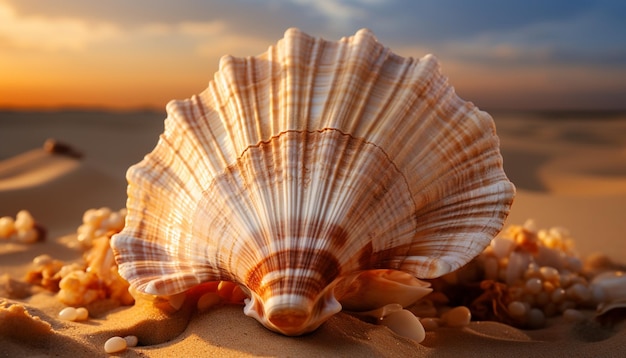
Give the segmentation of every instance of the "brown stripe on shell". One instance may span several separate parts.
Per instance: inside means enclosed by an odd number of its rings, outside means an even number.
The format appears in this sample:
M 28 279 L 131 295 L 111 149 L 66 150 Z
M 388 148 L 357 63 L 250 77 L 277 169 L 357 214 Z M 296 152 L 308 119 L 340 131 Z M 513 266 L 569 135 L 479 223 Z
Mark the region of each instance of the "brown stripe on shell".
M 302 295 L 311 299 L 324 290 L 341 272 L 341 266 L 332 252 L 318 250 L 290 250 L 272 253 L 250 269 L 245 281 L 245 285 L 264 299 L 272 295 L 287 294 Z M 263 284 L 263 280 L 267 275 L 287 268 L 295 270 L 304 269 L 309 270 L 317 274 L 318 279 L 308 276 L 279 276 Z

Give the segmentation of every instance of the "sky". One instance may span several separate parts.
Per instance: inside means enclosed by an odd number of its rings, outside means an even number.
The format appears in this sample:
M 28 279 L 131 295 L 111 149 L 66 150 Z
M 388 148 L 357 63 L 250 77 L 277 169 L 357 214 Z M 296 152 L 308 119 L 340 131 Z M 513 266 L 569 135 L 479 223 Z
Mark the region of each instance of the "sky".
M 443 72 L 462 98 L 473 102 L 482 108 L 509 109 L 626 110 L 626 0 L 535 0 L 513 1 L 489 0 L 233 0 L 229 1 L 185 0 L 119 0 L 97 1 L 71 0 L 0 0 L 0 107 L 19 109 L 98 108 L 103 109 L 163 109 L 170 99 L 186 98 L 205 89 L 223 55 L 248 56 L 260 54 L 280 39 L 287 28 L 296 27 L 312 35 L 332 40 L 352 35 L 360 28 L 369 28 L 383 44 L 401 56 L 419 58 L 431 52 L 439 58 Z

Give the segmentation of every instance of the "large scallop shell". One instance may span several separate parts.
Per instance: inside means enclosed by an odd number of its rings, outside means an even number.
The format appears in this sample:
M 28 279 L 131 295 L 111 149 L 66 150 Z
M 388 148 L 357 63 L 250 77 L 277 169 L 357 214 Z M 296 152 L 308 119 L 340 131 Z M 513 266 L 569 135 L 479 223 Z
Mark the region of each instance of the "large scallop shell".
M 244 311 L 271 329 L 291 336 L 317 329 L 324 320 L 341 309 L 333 287 L 365 270 L 382 269 L 400 270 L 420 278 L 434 278 L 458 268 L 480 253 L 502 226 L 515 194 L 503 171 L 498 139 L 491 116 L 459 98 L 439 70 L 438 60 L 429 55 L 419 60 L 400 57 L 381 45 L 367 29 L 336 42 L 326 41 L 290 28 L 283 39 L 259 56 L 246 58 L 222 57 L 219 69 L 205 91 L 189 99 L 169 102 L 165 130 L 153 151 L 127 171 L 128 192 L 126 228 L 111 240 L 121 275 L 138 291 L 156 295 L 173 295 L 206 281 L 227 280 L 239 283 L 250 296 Z

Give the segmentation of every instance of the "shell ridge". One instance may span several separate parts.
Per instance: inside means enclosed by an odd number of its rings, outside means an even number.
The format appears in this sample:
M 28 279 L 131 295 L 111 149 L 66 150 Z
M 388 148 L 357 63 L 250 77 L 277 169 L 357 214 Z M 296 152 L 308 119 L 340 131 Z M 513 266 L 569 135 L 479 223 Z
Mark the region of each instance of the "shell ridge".
M 397 136 L 385 138 L 382 128 L 376 128 L 378 131 L 377 140 L 381 146 L 393 148 L 395 152 L 391 154 L 401 167 L 406 167 L 407 171 L 416 172 L 415 168 L 411 168 L 409 162 L 422 163 L 423 159 L 418 157 L 428 156 L 430 149 L 426 148 L 416 156 L 410 155 L 406 143 L 418 141 L 431 146 L 438 146 L 437 142 L 432 140 L 432 133 L 426 126 L 431 124 L 435 114 L 428 112 L 440 97 L 441 88 L 447 89 L 445 77 L 438 72 L 428 71 L 438 65 L 423 58 L 417 61 L 404 60 L 402 68 L 404 71 L 399 74 L 402 80 L 392 86 L 393 90 L 387 98 L 394 103 L 386 103 L 384 117 L 397 134 Z
M 367 103 L 371 101 L 371 93 L 375 88 L 379 88 L 379 82 L 381 71 L 391 55 L 391 51 L 377 42 L 374 36 L 369 32 L 365 31 L 357 34 L 355 44 L 350 48 L 354 53 L 352 56 L 358 60 L 348 62 L 346 66 L 346 72 L 345 76 L 351 77 L 351 81 L 346 81 L 344 92 L 349 96 L 350 106 L 343 106 L 345 113 L 338 117 L 343 119 L 342 128 L 347 132 L 356 133 L 360 136 L 367 138 L 371 138 L 370 133 L 361 127 L 383 122 L 384 121 L 373 121 L 369 115 L 365 116 L 366 111 L 368 110 Z M 367 75 L 358 75 L 364 73 Z
M 320 69 L 323 65 L 323 57 L 332 48 L 329 43 L 320 39 L 320 40 L 314 42 L 314 46 L 311 51 L 310 61 L 307 64 L 307 73 L 306 82 L 304 85 L 304 90 L 303 101 L 306 105 L 306 109 L 302 111 L 304 117 L 304 125 L 303 129 L 308 130 L 319 128 L 320 115 L 319 108 L 326 100 L 323 96 L 319 96 L 319 86 L 318 79 L 324 77 L 324 73 Z M 316 97 L 321 97 L 322 104 L 315 102 L 321 100 Z
M 333 104 L 337 102 L 329 100 L 330 98 L 342 98 L 342 86 L 339 85 L 340 80 L 345 67 L 342 58 L 345 53 L 349 51 L 349 44 L 343 41 L 336 44 L 333 52 L 328 53 L 333 56 L 329 59 L 335 63 L 335 67 L 327 76 L 326 84 L 323 87 L 326 92 L 322 97 L 323 103 L 319 115 L 319 126 L 331 128 L 341 128 L 328 119 L 334 118 L 332 112 L 335 110 Z
M 285 92 L 283 93 L 287 98 L 291 98 L 293 102 L 287 102 L 286 112 L 285 113 L 283 129 L 308 129 L 309 125 L 310 101 L 312 90 L 316 73 L 316 63 L 321 47 L 323 52 L 323 40 L 310 37 L 298 33 L 299 36 L 290 37 L 292 45 L 287 48 L 285 52 L 284 62 L 285 74 Z
M 266 123 L 266 119 L 263 115 L 264 111 L 264 107 L 260 100 L 261 92 L 257 90 L 257 82 L 263 84 L 264 80 L 256 75 L 260 71 L 256 71 L 258 61 L 253 57 L 249 57 L 245 59 L 245 77 L 244 81 L 246 85 L 247 96 L 243 95 L 241 97 L 247 97 L 251 101 L 244 101 L 239 98 L 236 102 L 239 115 L 237 116 L 241 123 L 241 127 L 245 128 L 244 135 L 244 143 L 257 142 L 258 138 L 262 138 L 262 133 L 261 129 L 262 125 Z M 241 148 L 245 148 L 244 144 Z
M 362 116 L 367 117 L 356 122 L 365 126 L 354 129 L 364 137 L 369 138 L 374 142 L 378 132 L 383 132 L 381 126 L 388 126 L 397 130 L 398 124 L 404 124 L 399 120 L 405 116 L 398 116 L 395 111 L 391 111 L 394 101 L 398 100 L 399 91 L 406 86 L 405 81 L 406 74 L 412 68 L 411 63 L 404 62 L 400 72 L 399 78 L 396 83 L 390 86 L 385 86 L 387 82 L 385 77 L 385 73 L 381 73 L 384 66 L 394 59 L 393 53 L 387 48 L 381 48 L 381 54 L 374 65 L 376 75 L 371 75 L 372 80 L 364 90 L 362 91 L 368 95 L 364 95 L 364 101 L 360 106 L 361 112 L 357 118 Z M 380 89 L 385 87 L 385 92 Z
M 270 137 L 273 133 L 280 132 L 280 118 L 279 114 L 280 110 L 280 83 L 277 84 L 275 80 L 268 81 L 267 92 L 270 97 L 268 100 L 268 110 L 270 119 L 268 134 L 264 134 L 264 138 Z M 270 47 L 267 53 L 267 61 L 268 71 L 271 77 L 280 77 L 281 67 L 279 62 L 280 60 L 280 55 L 278 52 L 278 46 Z
M 159 167 L 163 170 L 158 174 L 162 177 L 167 177 L 175 183 L 176 189 L 181 190 L 183 192 L 177 191 L 177 196 L 184 196 L 188 198 L 193 198 L 196 194 L 197 190 L 192 190 L 195 188 L 201 188 L 201 184 L 198 177 L 197 178 L 196 173 L 202 173 L 198 167 L 192 168 L 190 163 L 186 162 L 191 158 L 182 154 L 177 147 L 166 137 L 162 137 L 161 148 L 168 149 L 171 154 L 170 161 L 166 163 L 160 161 L 158 156 L 154 155 L 149 156 L 149 162 L 145 164 L 152 164 L 151 167 Z M 195 183 L 195 187 L 193 182 L 184 181 L 179 178 L 176 171 L 182 169 L 192 178 Z M 166 185 L 172 185 L 169 180 Z M 172 166 L 175 162 L 176 167 Z
M 367 32 L 363 32 L 361 36 L 354 37 L 351 41 L 347 41 L 340 46 L 337 55 L 340 60 L 337 61 L 338 67 L 334 70 L 337 75 L 333 76 L 333 80 L 330 85 L 330 90 L 328 94 L 328 98 L 342 98 L 342 101 L 328 101 L 327 103 L 338 104 L 328 107 L 321 116 L 328 127 L 342 128 L 345 131 L 352 131 L 349 119 L 353 119 L 350 112 L 357 103 L 354 103 L 363 97 L 361 91 L 362 73 L 366 72 L 368 77 L 372 77 L 369 71 L 373 61 L 371 58 L 372 53 L 379 54 L 384 51 L 384 47 L 380 44 Z
M 238 266 L 231 260 L 255 260 L 254 249 L 251 245 L 241 246 L 243 243 L 232 238 L 248 237 L 250 232 L 254 232 L 252 222 L 258 222 L 255 217 L 242 217 L 239 213 L 249 211 L 248 198 L 240 198 L 246 200 L 246 203 L 241 203 L 237 200 L 233 200 L 232 196 L 241 197 L 245 188 L 233 170 L 221 175 L 213 181 L 204 193 L 195 214 L 193 231 L 195 237 L 205 237 L 212 243 L 206 246 L 204 251 L 200 248 L 193 251 L 202 252 L 209 267 L 219 269 L 220 275 L 219 279 L 226 279 L 236 281 Z M 211 195 L 211 193 L 221 192 L 234 193 L 229 197 Z M 237 253 L 237 255 L 224 255 L 223 252 L 230 252 Z M 210 188 L 221 188 L 214 191 Z M 232 272 L 227 276 L 225 272 Z
M 228 162 L 227 157 L 227 152 L 219 139 L 220 133 L 215 130 L 219 130 L 218 113 L 213 111 L 208 113 L 204 105 L 208 100 L 212 104 L 211 96 L 216 92 L 210 87 L 198 96 L 193 96 L 190 99 L 182 101 L 172 101 L 167 107 L 168 118 L 166 120 L 166 129 L 164 136 L 168 138 L 180 138 L 178 142 L 181 147 L 192 146 L 193 150 L 188 151 L 187 155 L 195 155 L 194 151 L 198 152 L 196 156 L 199 158 L 210 158 L 206 164 L 199 160 L 196 162 L 200 167 L 193 168 L 195 173 L 204 167 L 211 170 L 213 174 L 220 171 L 216 169 Z M 198 136 L 196 132 L 202 133 L 202 137 Z M 188 158 L 184 157 L 182 159 L 186 160 Z
M 244 128 L 244 123 L 238 119 L 245 119 L 245 115 L 238 112 L 238 104 L 239 98 L 242 93 L 237 85 L 243 82 L 237 74 L 237 70 L 242 68 L 242 61 L 230 56 L 225 56 L 220 63 L 220 71 L 214 77 L 214 81 L 210 87 L 215 89 L 210 91 L 211 97 L 214 101 L 216 110 L 223 128 L 222 132 L 229 140 L 219 140 L 220 147 L 227 159 L 226 165 L 232 162 L 236 156 L 245 146 L 245 142 L 241 142 L 243 138 L 247 138 Z M 245 73 L 245 64 L 243 67 Z M 206 103 L 210 105 L 214 103 Z

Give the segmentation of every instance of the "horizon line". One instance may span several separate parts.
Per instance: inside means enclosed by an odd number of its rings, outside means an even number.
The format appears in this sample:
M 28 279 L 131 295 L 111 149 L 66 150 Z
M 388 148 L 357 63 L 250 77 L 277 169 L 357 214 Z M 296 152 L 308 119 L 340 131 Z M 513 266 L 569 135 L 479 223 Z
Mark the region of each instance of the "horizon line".
M 51 106 L 6 106 L 0 105 L 0 112 L 6 113 L 11 112 L 38 113 L 78 112 L 122 113 L 155 112 L 153 113 L 166 112 L 166 106 L 164 105 L 160 108 L 156 106 L 152 106 L 148 105 L 144 106 L 122 107 L 108 106 L 100 106 L 96 105 L 92 106 L 73 105 Z M 569 112 L 590 113 L 621 113 L 626 112 L 626 107 L 622 108 L 593 108 L 539 107 L 534 108 L 532 107 L 517 108 L 513 107 L 486 107 L 476 106 L 479 110 L 487 112 L 515 112 L 538 113 L 565 113 Z

